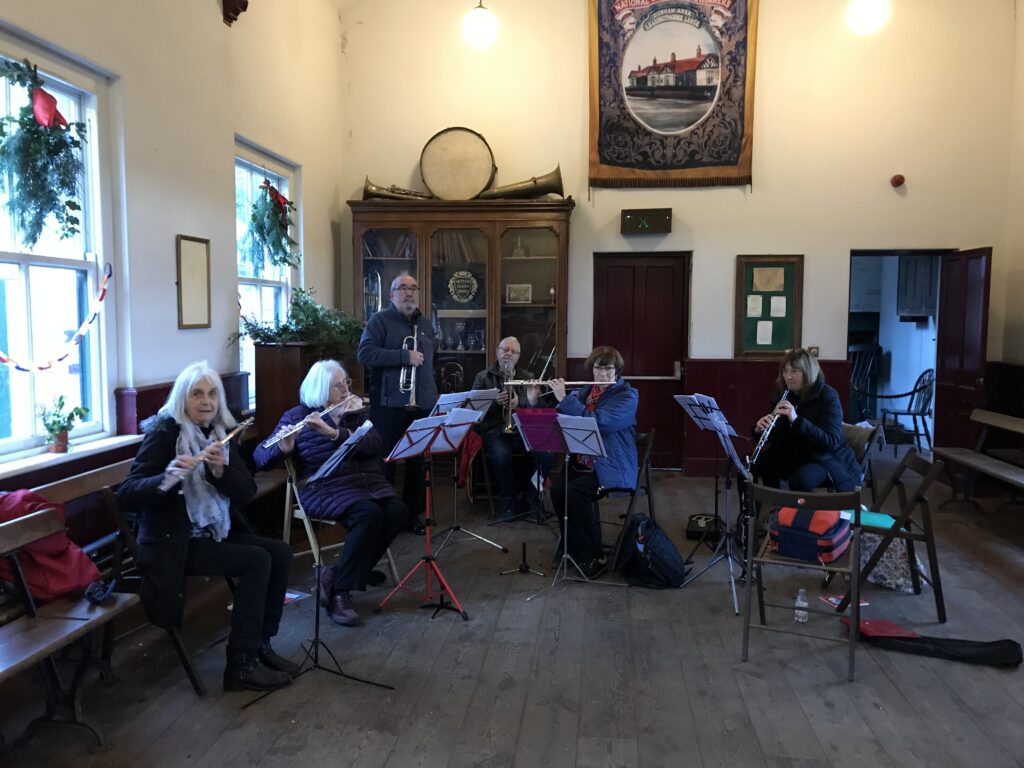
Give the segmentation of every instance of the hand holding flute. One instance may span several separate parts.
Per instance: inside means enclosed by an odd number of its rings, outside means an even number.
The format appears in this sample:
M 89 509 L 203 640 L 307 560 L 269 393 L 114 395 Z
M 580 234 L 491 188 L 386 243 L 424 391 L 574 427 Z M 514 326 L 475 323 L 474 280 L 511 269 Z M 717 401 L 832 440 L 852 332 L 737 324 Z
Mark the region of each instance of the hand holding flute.
M 320 412 L 309 413 L 302 421 L 290 426 L 283 427 L 272 437 L 264 443 L 264 447 L 270 447 L 276 444 L 282 453 L 287 454 L 294 450 L 296 435 L 308 426 L 317 433 L 334 440 L 340 435 L 340 430 L 330 425 L 324 420 L 326 416 L 333 414 L 335 421 L 340 424 L 340 419 L 346 412 L 356 410 L 364 406 L 363 400 L 359 395 L 349 394 L 340 402 L 335 404 Z

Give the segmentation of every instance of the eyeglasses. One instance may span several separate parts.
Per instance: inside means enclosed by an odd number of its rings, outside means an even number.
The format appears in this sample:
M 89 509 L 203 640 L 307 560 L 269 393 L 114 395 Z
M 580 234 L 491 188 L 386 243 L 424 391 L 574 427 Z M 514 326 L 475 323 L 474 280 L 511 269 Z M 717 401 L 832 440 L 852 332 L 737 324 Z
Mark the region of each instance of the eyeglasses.
M 612 365 L 594 365 L 593 368 L 594 371 L 606 371 L 604 372 L 612 371 L 616 371 L 616 366 Z
M 400 285 L 393 289 L 397 292 L 415 293 L 419 292 L 419 286 Z

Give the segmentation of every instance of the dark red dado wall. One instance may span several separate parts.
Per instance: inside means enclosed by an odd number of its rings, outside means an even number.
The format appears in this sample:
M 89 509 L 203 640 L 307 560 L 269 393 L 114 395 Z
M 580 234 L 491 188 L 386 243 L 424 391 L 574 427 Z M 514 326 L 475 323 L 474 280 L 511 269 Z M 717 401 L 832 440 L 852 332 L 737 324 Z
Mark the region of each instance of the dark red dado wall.
M 690 359 L 685 362 L 683 394 L 699 393 L 714 397 L 741 437 L 748 436 L 751 428 L 758 418 L 766 413 L 773 393 L 774 381 L 778 374 L 778 360 L 714 359 Z M 720 455 L 720 446 L 714 437 L 697 429 L 687 417 L 684 429 L 684 468 L 687 476 L 714 476 L 716 455 Z M 821 365 L 828 383 L 837 389 L 841 402 L 846 403 L 849 396 L 849 379 L 850 363 L 846 360 L 822 360 Z M 574 380 L 587 380 L 582 358 L 571 358 L 567 360 L 568 377 Z M 744 440 L 737 440 L 735 445 L 741 457 L 754 447 L 752 441 L 744 452 Z

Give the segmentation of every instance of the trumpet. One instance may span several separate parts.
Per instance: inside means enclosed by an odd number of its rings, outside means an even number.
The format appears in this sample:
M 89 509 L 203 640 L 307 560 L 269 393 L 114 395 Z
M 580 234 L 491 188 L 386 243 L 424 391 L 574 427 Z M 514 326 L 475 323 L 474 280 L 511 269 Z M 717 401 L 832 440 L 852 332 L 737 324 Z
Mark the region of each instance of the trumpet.
M 775 414 L 761 435 L 750 457 L 749 464 L 755 466 L 764 448 L 768 441 L 770 434 L 778 421 L 781 414 Z M 783 394 L 779 402 L 783 401 L 788 399 L 789 392 L 788 388 Z
M 510 387 L 508 394 L 508 398 L 505 404 L 505 425 L 503 431 L 506 434 L 513 434 L 516 430 L 513 421 L 513 406 L 512 401 L 514 393 Z M 502 366 L 500 369 L 504 383 L 514 379 L 514 367 L 508 366 Z
M 344 400 L 317 413 L 321 419 L 333 414 L 341 409 L 339 416 L 350 410 L 357 410 L 365 405 L 363 398 L 355 394 L 349 394 Z M 298 434 L 307 426 L 307 422 L 303 421 L 282 430 L 262 443 L 262 448 L 270 448 L 279 443 L 283 440 Z
M 165 492 L 182 480 L 206 460 L 199 456 L 199 460 L 189 469 L 176 472 L 166 472 L 161 482 L 158 487 L 160 491 Z M 255 418 L 249 418 L 238 424 L 222 438 L 216 441 L 212 444 L 223 446 L 229 443 L 233 438 L 249 428 L 254 424 Z
M 401 392 L 409 394 L 409 401 L 406 407 L 407 410 L 417 410 L 416 393 L 417 366 L 412 365 L 402 366 L 400 376 L 399 389 Z M 402 344 L 402 348 L 412 351 L 418 351 L 418 324 L 414 324 L 412 335 L 404 337 Z

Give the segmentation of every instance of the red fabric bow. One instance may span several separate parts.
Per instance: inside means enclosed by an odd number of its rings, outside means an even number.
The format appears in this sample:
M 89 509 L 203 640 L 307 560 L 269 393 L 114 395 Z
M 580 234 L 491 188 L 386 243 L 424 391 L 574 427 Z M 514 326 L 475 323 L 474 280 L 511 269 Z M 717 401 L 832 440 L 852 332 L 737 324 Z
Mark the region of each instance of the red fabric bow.
M 287 228 L 288 224 L 287 209 L 289 202 L 274 186 L 270 184 L 269 180 L 265 180 L 262 186 L 267 189 L 270 197 L 280 211 L 283 225 Z
M 68 123 L 58 110 L 56 98 L 45 90 L 37 87 L 32 91 L 33 112 L 37 123 L 44 127 L 52 127 L 56 121 L 61 127 L 67 127 Z

